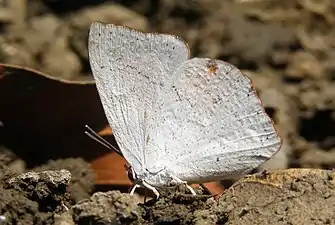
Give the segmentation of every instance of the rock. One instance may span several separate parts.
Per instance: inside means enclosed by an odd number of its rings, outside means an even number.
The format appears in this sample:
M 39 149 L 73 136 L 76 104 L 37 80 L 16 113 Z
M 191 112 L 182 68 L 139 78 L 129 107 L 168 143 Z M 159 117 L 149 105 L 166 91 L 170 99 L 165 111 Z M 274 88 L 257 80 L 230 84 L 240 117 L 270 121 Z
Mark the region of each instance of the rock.
M 65 158 L 67 159 L 50 160 L 45 164 L 39 167 L 34 168 L 34 171 L 54 170 L 67 169 L 71 174 L 71 178 L 68 190 L 70 192 L 73 203 L 77 203 L 79 201 L 84 199 L 89 198 L 93 190 L 95 183 L 95 179 L 94 172 L 91 167 L 90 164 L 81 158 Z
M 73 217 L 76 224 L 80 224 L 84 222 L 87 224 L 104 224 L 108 225 L 117 224 L 124 224 L 127 220 L 127 222 L 131 222 L 139 220 L 140 216 L 139 208 L 137 205 L 137 201 L 136 197 L 126 194 L 121 193 L 118 191 L 110 191 L 105 193 L 100 192 L 94 193 L 90 199 L 84 200 L 78 203 L 72 207 L 73 211 Z
M 0 187 L 0 206 L 1 218 L 0 223 L 1 225 L 6 224 L 32 224 L 42 224 L 43 218 L 44 217 L 40 212 L 39 214 L 38 206 L 37 202 L 35 202 L 27 198 L 20 193 L 14 190 L 5 190 Z
M 223 216 L 226 223 L 231 225 L 238 224 L 332 224 L 335 220 L 335 172 L 331 171 L 315 169 L 290 169 L 263 173 L 247 176 L 236 183 L 219 198 L 216 210 L 217 214 Z
M 67 192 L 67 188 L 71 178 L 71 174 L 66 170 L 61 170 L 59 171 L 30 172 L 24 173 L 8 180 L 5 186 L 6 189 L 12 189 L 22 193 L 21 194 L 31 200 L 38 202 L 40 210 L 45 212 L 57 210 L 57 207 L 60 211 L 64 210 L 64 202 L 68 201 L 69 195 Z
M 67 212 L 60 214 L 55 214 L 54 217 L 54 225 L 75 225 L 74 220 L 73 222 L 72 216 L 69 210 L 68 212 Z
M 318 59 L 313 55 L 307 52 L 296 52 L 292 57 L 290 62 L 289 63 L 285 73 L 287 77 L 294 79 L 302 79 L 309 78 L 318 79 L 322 78 L 322 77 L 324 73 L 323 68 Z

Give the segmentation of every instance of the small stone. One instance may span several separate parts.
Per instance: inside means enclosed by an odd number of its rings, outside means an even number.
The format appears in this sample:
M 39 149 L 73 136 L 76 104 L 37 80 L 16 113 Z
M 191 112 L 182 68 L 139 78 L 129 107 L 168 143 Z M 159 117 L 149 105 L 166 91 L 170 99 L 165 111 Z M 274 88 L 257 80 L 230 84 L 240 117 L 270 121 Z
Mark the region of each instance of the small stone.
M 303 79 L 306 78 L 310 78 L 317 79 L 321 78 L 324 72 L 322 67 L 321 65 L 315 56 L 306 52 L 298 52 L 293 55 L 293 56 L 291 61 L 288 66 L 286 70 L 286 76 L 293 78 Z
M 138 215 L 140 215 L 139 207 L 137 205 L 137 201 L 136 197 L 117 191 L 110 191 L 105 193 L 101 192 L 98 192 L 92 195 L 91 199 L 84 200 L 78 203 L 72 207 L 73 211 L 73 217 L 76 224 L 81 224 L 84 220 L 86 224 L 87 223 L 97 224 L 98 223 L 102 225 L 104 224 L 108 225 L 113 224 L 121 224 L 125 221 L 129 222 L 136 221 L 139 219 Z

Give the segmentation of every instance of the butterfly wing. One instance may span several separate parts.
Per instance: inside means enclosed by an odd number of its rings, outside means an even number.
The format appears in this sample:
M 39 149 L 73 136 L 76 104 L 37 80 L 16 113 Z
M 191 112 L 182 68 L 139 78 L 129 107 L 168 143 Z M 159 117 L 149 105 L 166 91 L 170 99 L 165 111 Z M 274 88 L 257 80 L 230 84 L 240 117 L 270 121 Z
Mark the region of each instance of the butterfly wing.
M 89 36 L 89 58 L 93 74 L 106 116 L 112 129 L 117 142 L 125 158 L 134 169 L 136 173 L 141 173 L 143 164 L 145 140 L 147 129 L 147 124 L 148 118 L 153 114 L 153 106 L 157 100 L 158 94 L 167 81 L 170 80 L 174 70 L 189 57 L 189 52 L 188 48 L 184 41 L 173 36 L 152 34 L 143 33 L 126 27 L 108 24 L 97 23 L 91 25 Z
M 151 121 L 149 130 L 150 138 L 146 158 L 151 158 L 151 163 L 148 168 L 154 167 L 158 164 L 163 164 L 172 174 L 185 181 L 194 182 L 213 180 L 240 174 L 258 166 L 273 155 L 280 147 L 281 141 L 273 126 L 272 121 L 265 112 L 250 79 L 233 66 L 220 60 L 194 58 L 183 63 L 177 70 L 170 87 L 164 89 L 160 97 L 159 112 Z M 165 155 L 157 155 L 157 152 L 164 152 Z

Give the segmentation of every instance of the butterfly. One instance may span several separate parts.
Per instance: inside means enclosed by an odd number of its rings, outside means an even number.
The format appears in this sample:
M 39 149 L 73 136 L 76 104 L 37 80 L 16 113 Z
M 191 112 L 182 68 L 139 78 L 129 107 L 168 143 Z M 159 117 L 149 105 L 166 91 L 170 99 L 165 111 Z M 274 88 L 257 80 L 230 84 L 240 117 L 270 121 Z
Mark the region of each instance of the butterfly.
M 187 44 L 181 38 L 171 35 L 142 32 L 122 26 L 95 22 L 90 27 L 88 46 L 90 64 L 102 104 L 107 118 L 122 154 L 131 167 L 130 174 L 135 183 L 131 193 L 139 186 L 144 186 L 154 191 L 158 198 L 159 194 L 156 188 L 181 183 L 198 183 L 224 179 L 247 173 L 267 160 L 278 151 L 281 145 L 281 140 L 275 129 L 272 121 L 266 113 L 250 79 L 239 71 L 235 66 L 220 60 L 205 58 L 190 58 L 190 51 Z

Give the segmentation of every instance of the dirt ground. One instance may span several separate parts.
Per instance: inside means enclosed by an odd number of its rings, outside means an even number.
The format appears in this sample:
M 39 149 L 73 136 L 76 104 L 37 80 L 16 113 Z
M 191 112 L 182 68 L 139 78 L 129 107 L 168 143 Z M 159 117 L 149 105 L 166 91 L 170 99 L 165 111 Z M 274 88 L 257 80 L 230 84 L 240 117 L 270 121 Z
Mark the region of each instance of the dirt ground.
M 228 1 L 214 0 L 158 0 L 120 1 L 86 0 L 82 1 L 48 0 L 23 1 L 19 0 L 1 0 L 0 5 L 0 62 L 33 68 L 56 78 L 77 81 L 91 81 L 92 77 L 88 61 L 87 44 L 88 28 L 93 21 L 121 24 L 144 31 L 162 32 L 180 36 L 189 44 L 192 56 L 209 57 L 225 60 L 235 65 L 252 79 L 268 113 L 273 119 L 283 141 L 281 151 L 259 169 L 279 170 L 248 176 L 237 182 L 221 196 L 215 198 L 207 195 L 191 196 L 180 190 L 162 190 L 162 197 L 155 203 L 138 204 L 137 198 L 115 191 L 95 193 L 94 173 L 87 162 L 77 154 L 69 153 L 60 160 L 46 149 L 42 151 L 16 152 L 14 147 L 6 145 L 6 122 L 0 117 L 0 224 L 224 224 L 335 224 L 335 183 L 334 179 L 335 157 L 335 47 L 335 2 L 328 0 L 317 1 L 309 0 L 232 0 Z M 46 129 L 59 124 L 41 125 L 41 129 Z M 287 168 L 316 168 L 299 170 L 280 170 Z M 29 146 L 37 150 L 39 146 Z M 12 105 L 21 105 L 19 101 Z M 55 144 L 50 142 L 50 148 Z

